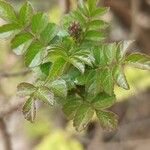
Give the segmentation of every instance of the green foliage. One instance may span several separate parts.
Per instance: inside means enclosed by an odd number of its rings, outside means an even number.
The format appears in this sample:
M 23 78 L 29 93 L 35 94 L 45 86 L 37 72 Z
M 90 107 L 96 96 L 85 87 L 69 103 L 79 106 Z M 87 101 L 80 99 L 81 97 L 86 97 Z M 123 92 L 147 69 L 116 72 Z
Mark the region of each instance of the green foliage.
M 3 1 L 0 1 L 0 17 L 5 20 L 11 22 L 16 22 L 17 20 L 15 12 L 12 6 L 9 4 Z
M 94 110 L 88 105 L 86 103 L 82 103 L 84 104 L 81 104 L 78 108 L 76 113 L 74 117 L 73 123 L 76 128 L 77 131 L 82 131 L 87 125 L 92 118 L 94 114 Z
M 133 54 L 132 54 L 127 57 L 126 60 L 127 63 L 134 66 L 134 67 L 142 69 L 150 70 L 150 57 L 143 54 L 137 53 Z
M 18 86 L 18 94 L 27 97 L 27 100 L 23 107 L 23 113 L 26 119 L 32 122 L 34 121 L 36 114 L 36 99 L 52 106 L 56 104 L 60 105 L 68 119 L 73 120 L 73 124 L 78 132 L 84 129 L 90 121 L 95 113 L 100 122 L 102 127 L 107 130 L 112 130 L 116 129 L 118 121 L 117 120 L 117 116 L 113 113 L 107 110 L 116 103 L 116 96 L 114 93 L 114 86 L 117 85 L 122 88 L 128 90 L 129 86 L 124 71 L 124 65 L 130 65 L 137 68 L 150 70 L 150 57 L 139 53 L 127 55 L 126 52 L 132 41 L 128 41 L 117 43 L 104 43 L 105 36 L 103 30 L 109 26 L 109 24 L 98 17 L 108 12 L 108 8 L 100 8 L 96 6 L 97 0 L 88 0 L 87 3 L 80 3 L 77 9 L 64 17 L 61 23 L 61 26 L 50 22 L 47 15 L 41 12 L 37 13 L 33 11 L 31 4 L 27 2 L 23 5 L 17 15 L 12 7 L 7 2 L 0 1 L 0 17 L 9 22 L 0 27 L 0 37 L 5 38 L 11 37 L 11 49 L 18 55 L 25 55 L 25 65 L 35 72 L 37 79 L 34 84 L 22 83 Z
M 48 24 L 48 16 L 44 13 L 40 12 L 36 14 L 32 17 L 31 24 L 31 26 L 32 32 L 38 35 L 43 31 Z
M 20 26 L 14 23 L 9 23 L 11 24 L 6 24 L 0 27 L 0 38 L 7 38 L 15 36 L 16 34 L 20 32 L 21 28 Z
M 28 2 L 26 2 L 21 8 L 19 14 L 19 20 L 21 24 L 21 25 L 26 26 L 28 26 L 30 23 L 33 13 L 33 9 L 30 3 Z
M 112 113 L 113 112 L 103 111 L 96 111 L 97 116 L 100 122 L 102 127 L 107 130 L 110 131 L 114 130 L 117 126 L 118 122 L 118 118 L 117 118 L 116 114 Z
M 35 101 L 33 97 L 30 97 L 25 103 L 22 109 L 23 115 L 24 113 L 25 119 L 26 119 L 32 122 L 35 120 L 36 114 L 36 110 Z
M 21 55 L 24 54 L 24 53 L 28 48 L 32 42 L 33 41 L 33 37 L 32 34 L 28 33 L 22 33 L 17 35 L 16 35 L 11 42 L 11 47 L 13 50 L 17 55 Z
M 102 94 L 99 94 L 93 99 L 92 104 L 95 109 L 99 110 L 106 109 L 114 105 L 116 101 L 115 95 L 109 96 L 109 95 L 105 93 L 100 93 Z

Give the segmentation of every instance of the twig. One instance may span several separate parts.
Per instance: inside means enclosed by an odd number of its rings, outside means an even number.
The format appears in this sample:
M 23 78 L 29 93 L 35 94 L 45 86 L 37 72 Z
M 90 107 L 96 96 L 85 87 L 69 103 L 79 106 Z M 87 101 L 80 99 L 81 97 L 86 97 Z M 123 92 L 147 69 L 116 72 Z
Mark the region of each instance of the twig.
M 11 142 L 9 133 L 8 133 L 7 129 L 6 124 L 3 118 L 0 118 L 0 130 L 2 134 L 4 143 L 5 150 L 12 150 Z
M 14 73 L 0 72 L 0 78 L 8 78 L 13 77 L 24 76 L 31 72 L 32 71 L 25 69 L 27 70 L 25 70 L 18 72 Z
M 139 26 L 137 21 L 138 19 L 137 18 L 139 14 L 140 10 L 140 8 L 141 0 L 133 0 L 131 1 L 132 7 L 132 35 L 131 36 L 136 39 L 138 38 L 139 34 Z
M 59 0 L 60 6 L 61 7 L 64 14 L 69 13 L 71 8 L 71 4 L 70 0 Z
M 6 106 L 3 106 L 0 110 L 0 117 L 5 117 L 15 112 L 19 109 L 21 108 L 19 107 L 23 107 L 22 106 L 24 102 L 24 101 L 19 100 L 17 101 L 16 102 L 12 104 L 13 103 L 6 104 Z
M 65 7 L 66 5 L 65 9 L 65 13 L 69 13 L 70 11 L 71 4 L 70 0 L 65 0 Z

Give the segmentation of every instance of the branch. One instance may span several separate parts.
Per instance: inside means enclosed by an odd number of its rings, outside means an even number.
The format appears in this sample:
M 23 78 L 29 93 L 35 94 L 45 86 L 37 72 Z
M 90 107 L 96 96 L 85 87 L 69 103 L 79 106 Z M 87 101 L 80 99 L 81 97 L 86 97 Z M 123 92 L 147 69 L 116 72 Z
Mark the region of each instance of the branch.
M 23 101 L 19 100 L 13 103 L 7 103 L 6 106 L 1 107 L 3 108 L 0 107 L 1 108 L 0 111 L 0 117 L 2 118 L 7 116 L 10 115 L 15 112 L 22 107 L 22 106 L 24 102 L 24 99 Z
M 24 70 L 19 72 L 14 73 L 0 72 L 0 78 L 8 78 L 13 77 L 24 76 L 30 73 L 31 71 L 27 69 Z
M 59 3 L 62 10 L 64 14 L 69 13 L 71 8 L 71 4 L 70 0 L 59 0 Z
M 140 10 L 141 1 L 139 0 L 133 0 L 131 1 L 132 3 L 132 35 L 131 36 L 136 39 L 138 38 L 139 34 L 139 26 L 137 20 L 138 20 L 137 17 L 139 16 Z
M 7 129 L 6 124 L 3 118 L 0 118 L 0 130 L 2 134 L 4 143 L 5 150 L 12 150 L 11 142 L 9 133 L 8 133 Z
M 71 3 L 70 0 L 65 0 L 65 4 L 66 8 L 65 6 L 65 12 L 66 14 L 69 13 L 71 8 L 69 7 L 71 7 Z

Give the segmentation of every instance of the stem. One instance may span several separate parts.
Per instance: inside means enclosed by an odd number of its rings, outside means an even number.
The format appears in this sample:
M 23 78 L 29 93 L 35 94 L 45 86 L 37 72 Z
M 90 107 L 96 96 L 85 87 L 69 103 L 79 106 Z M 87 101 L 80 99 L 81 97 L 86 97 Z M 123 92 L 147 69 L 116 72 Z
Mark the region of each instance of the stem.
M 9 78 L 13 77 L 24 76 L 30 73 L 31 71 L 26 69 L 24 70 L 19 72 L 11 73 L 3 72 L 1 73 L 0 71 L 0 78 Z
M 5 150 L 12 150 L 11 142 L 9 133 L 8 133 L 7 129 L 6 124 L 3 118 L 0 118 L 0 130 L 2 134 L 3 138 L 3 139 Z
M 137 22 L 137 18 L 139 14 L 140 10 L 141 1 L 139 0 L 133 0 L 131 1 L 132 7 L 132 36 L 131 34 L 132 37 L 137 39 L 137 38 L 139 35 L 139 26 Z

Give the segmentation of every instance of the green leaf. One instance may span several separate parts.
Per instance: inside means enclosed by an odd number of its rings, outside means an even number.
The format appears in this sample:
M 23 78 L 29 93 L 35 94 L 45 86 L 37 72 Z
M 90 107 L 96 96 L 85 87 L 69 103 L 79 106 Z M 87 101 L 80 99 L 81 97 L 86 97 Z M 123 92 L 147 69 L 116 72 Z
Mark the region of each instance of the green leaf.
M 63 107 L 63 111 L 66 116 L 69 120 L 72 120 L 74 117 L 76 113 L 78 108 L 80 107 L 81 103 L 82 102 L 78 99 L 74 97 L 74 98 L 67 99 L 67 101 L 65 105 Z
M 97 0 L 88 0 L 87 2 L 90 13 L 91 14 L 96 7 L 97 4 Z
M 102 8 L 96 8 L 96 9 L 92 11 L 91 16 L 91 17 L 95 17 L 103 15 L 109 11 L 109 8 L 105 7 L 100 7 Z
M 30 67 L 34 67 L 40 65 L 42 61 L 43 56 L 44 54 L 43 47 L 39 42 L 35 41 L 35 42 L 31 44 L 27 51 L 25 55 L 25 62 L 26 66 Z
M 85 3 L 81 1 L 77 2 L 79 3 L 78 6 L 80 12 L 85 16 L 89 16 L 89 11 Z
M 115 130 L 117 127 L 118 123 L 118 119 L 117 115 L 111 112 L 105 111 L 96 111 L 97 116 L 103 129 L 110 131 Z
M 80 71 L 78 70 L 72 66 L 71 66 L 69 70 L 68 69 L 68 73 L 63 76 L 63 78 L 66 82 L 68 90 L 69 92 L 71 89 L 75 89 L 75 82 L 77 82 L 76 79 L 76 77 L 80 75 L 82 73 L 78 72 Z
M 49 81 L 50 81 L 56 78 L 62 74 L 63 73 L 66 62 L 63 58 L 58 58 L 52 65 L 49 75 L 47 79 Z
M 32 18 L 32 32 L 38 34 L 39 34 L 45 29 L 48 24 L 48 20 L 49 20 L 47 15 L 44 13 L 40 13 L 42 12 L 35 14 Z
M 47 77 L 48 77 L 49 73 L 52 63 L 50 62 L 45 62 L 47 63 L 43 63 L 38 66 L 34 68 L 32 68 L 32 69 L 34 73 L 34 74 L 38 80 L 42 80 L 44 82 Z
M 80 24 L 80 25 L 84 26 L 86 22 L 86 19 L 85 18 L 79 10 L 75 10 L 77 11 L 73 11 L 71 14 L 71 16 L 74 20 L 79 22 Z
M 103 49 L 104 47 L 104 54 L 105 56 L 104 57 L 107 64 L 107 65 L 111 65 L 115 60 L 116 52 L 116 43 L 112 43 L 110 44 L 104 45 Z
M 126 54 L 133 42 L 132 40 L 126 40 L 128 41 L 119 42 L 116 46 L 116 60 L 119 62 L 123 60 L 123 62 Z
M 17 35 L 16 35 L 12 41 L 11 42 L 11 47 L 16 54 L 18 55 L 22 55 L 28 48 L 32 42 L 33 40 L 33 36 L 29 33 L 22 33 Z
M 85 87 L 86 85 L 86 90 L 87 92 L 90 99 L 89 99 L 91 102 L 91 98 L 90 97 L 93 96 L 97 95 L 100 91 L 101 90 L 100 79 L 100 75 L 99 71 L 91 70 L 93 71 L 89 71 L 89 72 L 86 79 L 86 83 Z
M 81 61 L 82 62 L 87 65 L 92 66 L 93 66 L 94 58 L 91 56 L 86 57 L 82 56 L 75 56 L 72 58 L 74 58 Z
M 132 54 L 126 57 L 126 63 L 133 66 L 134 67 L 145 70 L 150 70 L 150 57 L 144 54 L 139 53 L 135 53 L 133 54 Z
M 51 62 L 55 62 L 57 59 L 62 58 L 65 60 L 68 60 L 68 54 L 66 53 L 64 48 L 62 47 L 57 46 L 53 46 L 49 48 L 51 49 L 48 50 L 48 53 L 44 60 L 44 62 L 50 61 Z
M 40 100 L 47 104 L 52 105 L 54 105 L 54 95 L 50 90 L 50 89 L 44 86 L 41 86 L 35 94 L 36 99 Z
M 82 50 L 81 50 L 77 52 L 70 58 L 72 58 L 80 61 L 84 64 L 86 64 L 90 66 L 93 66 L 93 64 L 95 60 L 91 52 Z
M 112 70 L 108 68 L 104 68 L 106 69 L 102 69 L 100 73 L 100 77 L 101 85 L 103 88 L 103 89 L 107 94 L 112 95 L 113 93 L 114 87 L 114 83 L 113 79 Z
M 87 91 L 88 95 L 88 97 L 94 96 L 98 93 L 100 92 L 100 84 L 97 80 L 93 80 L 93 81 L 89 86 Z M 90 98 L 89 100 L 91 100 Z
M 26 119 L 31 122 L 34 122 L 36 115 L 36 110 L 35 101 L 31 96 L 25 103 L 22 109 L 23 114 L 25 118 Z
M 11 22 L 17 22 L 17 20 L 15 12 L 12 6 L 6 2 L 2 1 L 0 1 L 0 18 L 4 19 L 5 20 Z
M 104 57 L 106 57 L 105 54 L 105 50 L 103 45 L 100 46 L 96 47 L 95 47 L 93 51 L 93 53 L 95 60 L 95 64 L 98 66 L 106 66 L 107 64 L 106 58 Z
M 72 21 L 72 18 L 70 14 L 68 14 L 64 15 L 65 16 L 61 19 L 62 23 L 62 27 L 64 28 L 64 32 L 66 35 L 70 35 L 68 33 L 68 29 Z
M 46 62 L 48 63 L 41 64 L 40 67 L 41 72 L 45 74 L 47 77 L 49 74 L 49 73 L 52 63 L 50 62 Z
M 118 86 L 119 86 L 127 90 L 131 89 L 130 88 L 124 73 L 123 68 L 124 67 L 122 67 L 118 65 L 119 66 L 115 66 L 114 71 L 114 78 Z
M 49 82 L 46 84 L 48 88 L 52 90 L 55 95 L 63 98 L 66 98 L 67 94 L 67 86 L 65 81 L 61 79 L 57 79 L 59 80 L 56 80 L 50 83 Z
M 94 110 L 91 110 L 93 109 L 89 106 L 85 104 L 81 104 L 83 105 L 79 105 L 81 106 L 79 107 L 78 108 L 73 121 L 73 124 L 77 131 L 81 131 L 87 126 L 89 122 L 92 118 L 94 114 Z
M 110 25 L 106 22 L 102 20 L 94 20 L 90 22 L 89 25 L 89 29 L 94 30 L 100 29 L 104 29 Z
M 93 99 L 92 104 L 94 108 L 99 110 L 108 108 L 114 105 L 116 101 L 116 99 L 115 95 L 113 95 L 111 96 L 105 93 L 101 93 L 99 94 Z
M 21 8 L 19 14 L 19 19 L 20 23 L 24 26 L 28 26 L 30 24 L 33 13 L 33 10 L 32 6 L 28 0 Z
M 15 36 L 15 35 L 21 31 L 21 28 L 16 24 L 6 24 L 2 26 L 0 26 L 0 38 L 7 38 Z
M 23 82 L 24 83 L 19 84 L 17 87 L 18 90 L 17 93 L 19 96 L 29 96 L 35 92 L 36 91 L 36 87 L 33 85 L 32 84 Z
M 41 34 L 41 41 L 42 39 L 43 43 L 48 44 L 56 35 L 58 31 L 57 32 L 57 28 L 55 24 L 53 23 L 49 23 L 46 28 L 45 28 Z
M 95 64 L 98 66 L 102 67 L 111 66 L 113 63 L 114 62 L 116 61 L 116 44 L 114 43 L 110 43 L 112 44 L 104 44 L 94 48 L 93 52 L 95 60 Z
M 96 41 L 100 41 L 105 39 L 105 37 L 103 33 L 95 30 L 89 30 L 86 34 L 86 39 L 89 40 Z
M 83 74 L 85 70 L 85 66 L 81 61 L 74 58 L 70 58 L 70 63 L 75 67 Z

